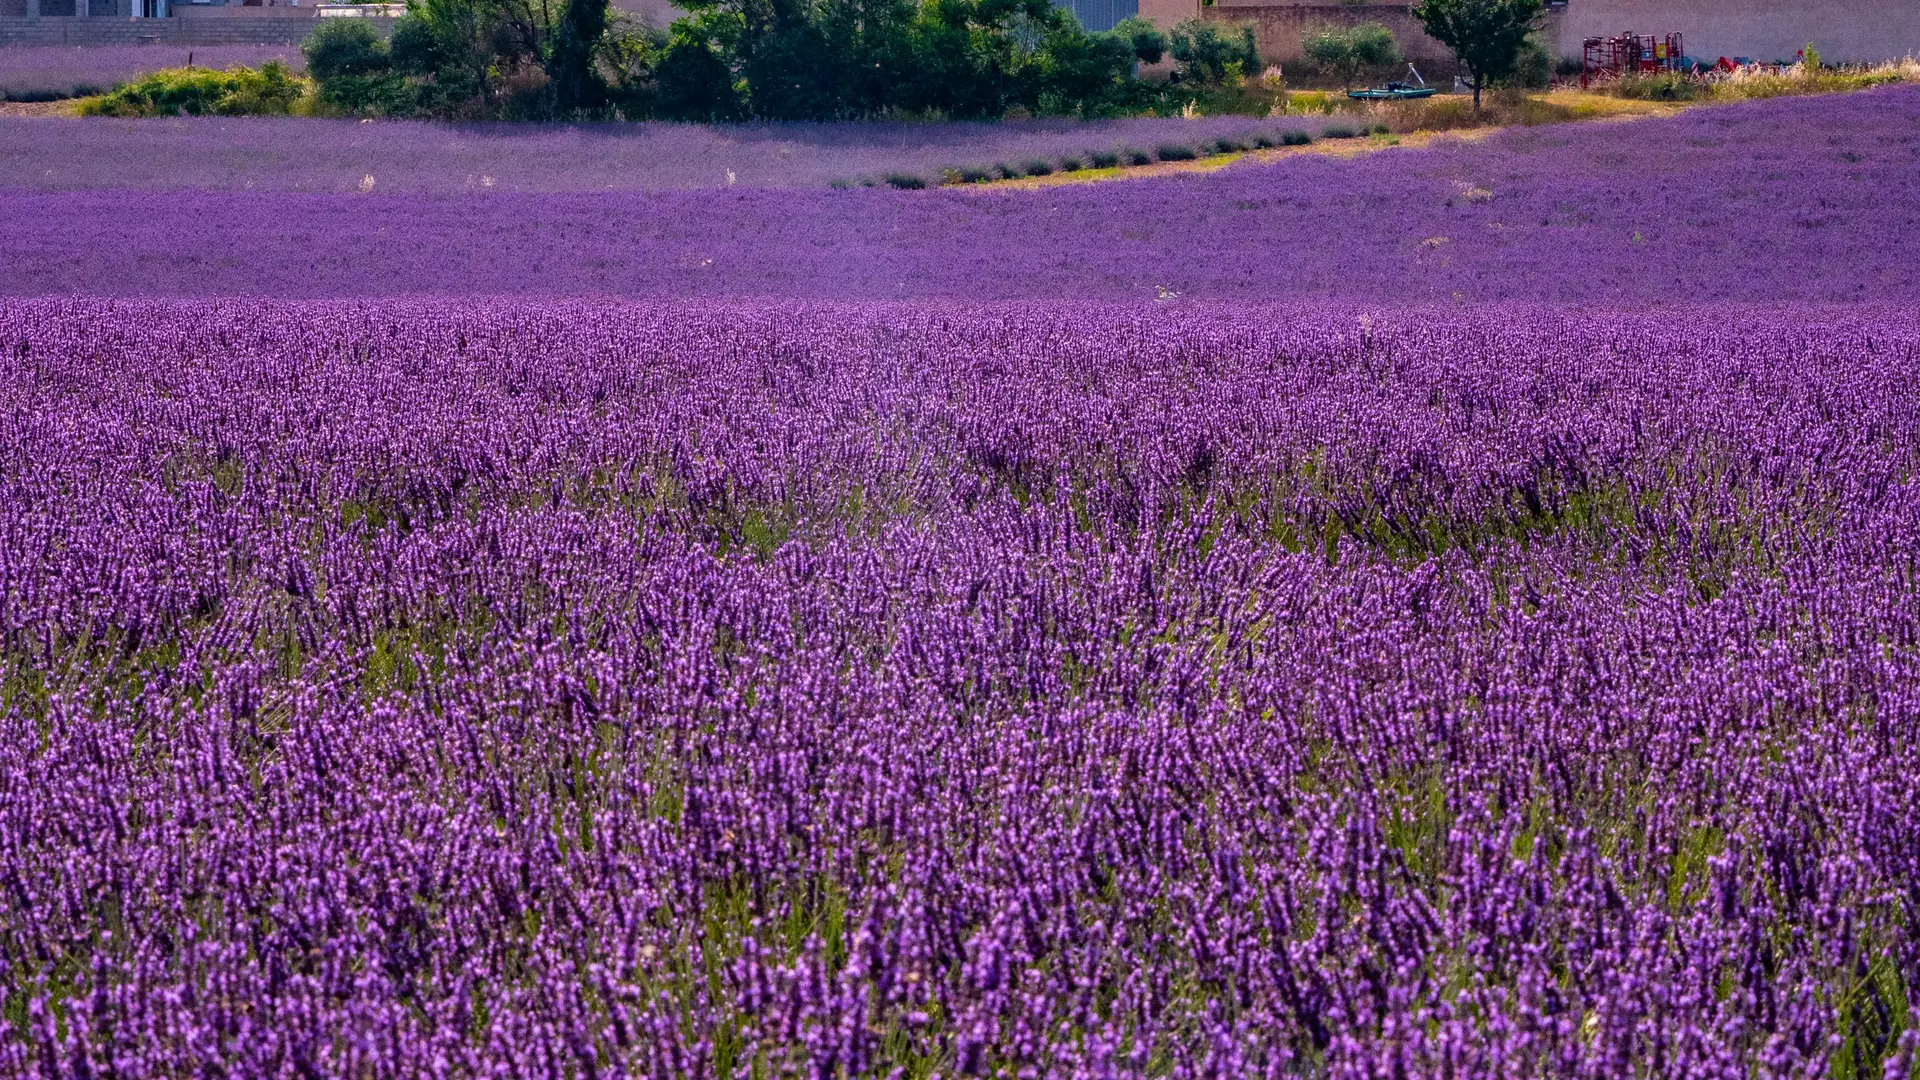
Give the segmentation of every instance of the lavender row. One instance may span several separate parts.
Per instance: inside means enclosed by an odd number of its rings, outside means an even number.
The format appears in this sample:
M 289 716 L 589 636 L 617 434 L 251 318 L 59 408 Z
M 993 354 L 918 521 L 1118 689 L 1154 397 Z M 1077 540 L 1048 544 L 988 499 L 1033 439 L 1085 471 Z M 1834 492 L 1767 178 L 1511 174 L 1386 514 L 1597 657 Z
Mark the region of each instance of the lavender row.
M 1522 308 L 1395 315 L 1325 307 L 1217 312 L 1086 307 L 15 303 L 0 310 L 0 627 L 7 662 L 0 703 L 0 1069 L 49 1075 L 742 1076 L 1911 1076 L 1920 985 L 1920 606 L 1915 603 L 1920 346 L 1911 312 L 1707 309 L 1643 318 Z

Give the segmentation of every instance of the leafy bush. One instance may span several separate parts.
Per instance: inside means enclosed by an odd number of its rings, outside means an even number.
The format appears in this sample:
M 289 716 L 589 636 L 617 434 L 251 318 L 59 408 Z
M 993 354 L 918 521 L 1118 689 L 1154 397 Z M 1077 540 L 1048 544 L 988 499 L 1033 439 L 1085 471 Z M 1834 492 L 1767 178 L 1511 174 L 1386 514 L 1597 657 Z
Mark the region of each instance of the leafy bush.
M 1214 140 L 1212 147 L 1213 152 L 1219 154 L 1237 153 L 1245 151 L 1248 147 L 1245 143 L 1229 138 L 1224 137 Z
M 927 187 L 926 181 L 921 177 L 916 175 L 903 173 L 888 173 L 883 179 L 888 186 L 905 190 L 920 190 Z
M 1520 47 L 1512 74 L 1502 81 L 1502 85 L 1527 89 L 1544 89 L 1550 86 L 1553 77 L 1554 61 L 1546 45 L 1537 36 L 1530 38 Z
M 1181 161 L 1194 160 L 1198 156 L 1196 151 L 1188 146 L 1176 144 L 1163 144 L 1157 148 L 1157 156 L 1160 161 Z
M 1333 139 L 1351 139 L 1360 134 L 1351 127 L 1344 125 L 1330 125 L 1322 129 L 1322 137 Z
M 305 85 L 278 60 L 269 60 L 257 70 L 239 67 L 224 71 L 197 67 L 170 68 L 150 73 L 101 97 L 84 102 L 80 110 L 83 115 L 131 117 L 174 115 L 286 115 L 305 93 Z
M 1252 26 L 1244 23 L 1224 23 L 1189 19 L 1176 25 L 1171 34 L 1171 51 L 1177 63 L 1175 75 L 1180 81 L 1205 85 L 1217 85 L 1262 69 Z
M 1063 157 L 1061 161 L 1061 171 L 1070 173 L 1080 171 L 1084 168 L 1084 164 L 1081 158 L 1071 155 Z
M 1349 27 L 1324 26 L 1309 32 L 1303 40 L 1303 53 L 1322 70 L 1340 78 L 1344 86 L 1351 86 L 1355 78 L 1363 69 L 1400 63 L 1402 56 L 1400 47 L 1386 26 L 1377 22 L 1368 22 Z
M 1134 166 L 1144 166 L 1152 163 L 1154 159 L 1152 155 L 1142 150 L 1130 150 L 1126 154 L 1128 164 Z
M 994 170 L 1001 179 L 1018 179 L 1024 175 L 1020 167 L 1003 162 L 995 165 Z
M 1654 74 L 1627 73 L 1612 82 L 1611 91 L 1614 95 L 1630 99 L 1660 101 L 1687 101 L 1700 96 L 1704 88 L 1699 81 L 1689 76 L 1674 72 L 1663 72 Z
M 362 77 L 383 74 L 390 70 L 391 60 L 387 44 L 367 20 L 350 18 L 321 19 L 319 25 L 300 47 L 307 62 L 308 73 L 317 81 L 323 83 L 342 77 Z
M 1119 165 L 1121 161 L 1121 156 L 1118 152 L 1102 151 L 1097 151 L 1089 154 L 1089 159 L 1095 168 L 1111 168 Z
M 1042 159 L 1034 159 L 1027 162 L 1024 167 L 1027 176 L 1037 177 L 1051 174 L 1053 170 L 1050 164 Z
M 990 170 L 974 167 L 964 167 L 957 170 L 959 183 L 976 183 L 985 182 L 993 179 L 993 174 Z
M 1302 130 L 1289 130 L 1281 134 L 1281 143 L 1285 146 L 1298 146 L 1310 144 L 1313 138 L 1310 133 Z
M 1262 135 L 1255 138 L 1252 144 L 1255 149 L 1267 149 L 1272 148 L 1277 144 L 1272 136 Z

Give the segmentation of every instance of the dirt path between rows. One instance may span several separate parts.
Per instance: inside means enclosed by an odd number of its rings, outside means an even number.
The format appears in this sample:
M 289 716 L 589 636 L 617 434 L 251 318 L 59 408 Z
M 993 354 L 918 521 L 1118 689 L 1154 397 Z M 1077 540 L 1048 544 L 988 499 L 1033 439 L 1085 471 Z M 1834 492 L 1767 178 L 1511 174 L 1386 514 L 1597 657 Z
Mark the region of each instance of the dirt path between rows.
M 0 117 L 63 117 L 72 115 L 76 103 L 71 100 L 60 100 L 44 102 L 16 102 L 0 100 Z
M 1000 192 L 1037 189 L 1064 185 L 1182 174 L 1213 173 L 1243 160 L 1264 165 L 1306 154 L 1350 158 L 1399 147 L 1418 149 L 1445 138 L 1469 142 L 1482 140 L 1516 125 L 1492 125 L 1484 127 L 1335 139 L 1320 138 L 1306 145 L 1252 150 L 1204 156 L 1192 160 L 1159 162 L 1140 166 L 1119 166 L 1053 173 L 1045 176 L 948 185 L 942 187 L 979 192 Z M 1617 122 L 1674 115 L 1691 106 L 1600 98 L 1612 105 L 1598 115 L 1573 118 L 1546 125 Z

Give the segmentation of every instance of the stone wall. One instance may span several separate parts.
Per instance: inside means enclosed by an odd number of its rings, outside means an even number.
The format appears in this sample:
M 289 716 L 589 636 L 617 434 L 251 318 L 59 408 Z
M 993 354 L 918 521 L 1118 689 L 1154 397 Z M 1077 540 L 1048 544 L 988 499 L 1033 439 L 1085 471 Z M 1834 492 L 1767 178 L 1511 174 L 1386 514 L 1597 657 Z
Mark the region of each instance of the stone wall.
M 311 32 L 315 20 L 307 19 L 126 18 L 122 17 L 0 17 L 0 45 L 133 45 L 150 43 L 176 45 L 255 44 L 264 45 L 298 44 Z M 392 19 L 366 19 L 383 34 L 391 31 Z

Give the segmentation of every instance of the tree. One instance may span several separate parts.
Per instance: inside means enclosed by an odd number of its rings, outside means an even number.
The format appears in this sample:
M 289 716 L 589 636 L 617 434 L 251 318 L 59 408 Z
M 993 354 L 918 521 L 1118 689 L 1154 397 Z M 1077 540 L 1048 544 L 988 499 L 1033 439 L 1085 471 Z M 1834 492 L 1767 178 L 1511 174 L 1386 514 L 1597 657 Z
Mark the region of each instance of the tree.
M 1400 48 L 1387 27 L 1377 22 L 1368 22 L 1346 28 L 1326 26 L 1308 34 L 1303 43 L 1304 53 L 1321 68 L 1340 77 L 1344 87 L 1350 88 L 1356 75 L 1364 68 L 1397 64 L 1401 58 Z
M 557 110 L 561 115 L 572 115 L 597 108 L 605 101 L 606 85 L 595 66 L 596 51 L 608 29 L 608 0 L 568 0 L 558 24 L 550 35 L 544 66 L 552 82 Z
M 1472 78 L 1475 111 L 1480 109 L 1482 88 L 1514 73 L 1521 48 L 1542 18 L 1545 0 L 1424 0 L 1411 10 L 1428 35 L 1448 46 Z

